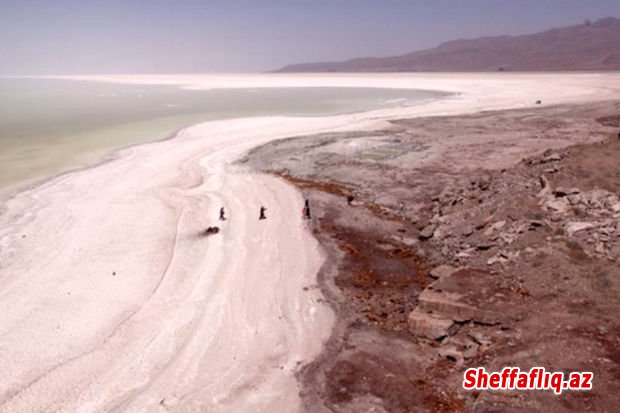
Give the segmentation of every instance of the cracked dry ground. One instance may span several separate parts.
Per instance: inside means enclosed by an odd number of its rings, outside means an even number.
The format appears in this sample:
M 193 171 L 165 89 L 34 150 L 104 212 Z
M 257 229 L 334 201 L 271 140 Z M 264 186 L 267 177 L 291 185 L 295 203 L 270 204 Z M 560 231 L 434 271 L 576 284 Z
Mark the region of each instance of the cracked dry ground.
M 315 215 L 313 230 L 330 257 L 319 275 L 318 286 L 338 313 L 337 325 L 321 356 L 298 372 L 308 412 L 443 412 L 620 411 L 620 319 L 620 104 L 612 103 L 484 113 L 479 115 L 397 121 L 389 129 L 375 133 L 332 134 L 281 141 L 253 151 L 245 162 L 283 176 L 310 197 Z M 511 365 L 526 369 L 541 365 L 549 371 L 594 371 L 594 389 L 588 392 L 565 392 L 560 396 L 541 391 L 464 391 L 461 386 L 464 369 L 481 366 L 492 372 Z M 443 147 L 432 160 L 424 154 L 433 153 L 433 139 L 448 139 L 453 136 L 463 137 L 459 145 Z M 356 151 L 342 150 L 343 139 L 355 143 Z M 355 197 L 350 205 L 346 199 L 349 194 Z

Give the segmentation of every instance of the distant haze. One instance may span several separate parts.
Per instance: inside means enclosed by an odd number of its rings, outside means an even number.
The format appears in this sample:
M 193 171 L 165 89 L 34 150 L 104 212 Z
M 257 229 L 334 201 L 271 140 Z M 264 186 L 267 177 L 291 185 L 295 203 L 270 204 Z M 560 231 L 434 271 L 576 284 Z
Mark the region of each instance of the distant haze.
M 571 70 L 594 71 L 620 70 L 620 19 L 609 17 L 595 21 L 561 28 L 555 28 L 534 34 L 514 36 L 499 36 L 450 41 L 433 48 L 397 56 L 377 58 L 361 58 L 340 62 L 322 62 L 291 65 L 285 67 L 280 71 L 287 72 L 401 72 L 430 71 L 456 72 L 479 71 L 562 71 Z
M 620 0 L 531 0 L 509 1 L 481 0 L 458 1 L 438 0 L 254 0 L 209 1 L 189 0 L 76 1 L 68 0 L 0 0 L 0 74 L 168 73 L 173 72 L 235 72 L 272 70 L 290 63 L 341 60 L 362 56 L 391 56 L 431 47 L 448 40 L 493 35 L 512 35 L 537 32 L 551 27 L 564 26 L 608 16 L 620 16 Z

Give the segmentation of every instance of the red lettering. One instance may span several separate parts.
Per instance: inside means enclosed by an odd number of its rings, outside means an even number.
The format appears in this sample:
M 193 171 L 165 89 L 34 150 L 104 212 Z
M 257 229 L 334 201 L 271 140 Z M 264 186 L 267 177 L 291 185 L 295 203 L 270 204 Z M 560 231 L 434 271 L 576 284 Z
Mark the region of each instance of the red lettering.
M 552 390 L 556 395 L 560 395 L 566 390 L 590 390 L 593 386 L 592 382 L 594 374 L 593 372 L 577 372 L 567 373 L 547 371 L 544 367 L 533 367 L 527 372 L 523 372 L 517 367 L 504 367 L 500 372 L 487 372 L 483 366 L 476 368 L 469 368 L 464 372 L 462 387 L 466 390 L 478 389 L 483 390 L 506 390 L 510 389 L 527 390 Z
M 500 386 L 499 385 L 501 379 L 500 374 L 496 373 L 498 372 L 492 372 L 494 373 L 490 373 L 489 386 L 492 389 L 496 389 Z
M 587 390 L 592 389 L 592 385 L 593 373 L 591 372 L 584 372 L 582 373 L 581 374 L 582 378 L 581 389 Z
M 542 384 L 543 383 L 544 369 L 538 368 L 537 369 L 538 376 L 537 387 L 538 389 L 544 388 Z M 545 387 L 548 386 L 548 383 L 547 383 Z M 546 376 L 545 378 L 547 378 Z
M 530 383 L 529 388 L 532 389 L 536 387 L 535 384 L 535 380 L 537 376 L 538 372 L 537 368 L 532 368 L 529 373 L 530 381 Z
M 510 384 L 509 386 L 512 390 L 515 386 L 515 381 L 518 374 L 519 376 L 519 370 L 518 368 L 514 368 L 510 370 Z
M 477 386 L 475 386 L 479 389 L 484 389 L 488 388 L 488 383 L 489 377 L 484 368 L 479 368 L 478 371 Z
M 468 368 L 464 374 L 463 388 L 466 390 L 470 390 L 474 388 L 476 383 L 477 369 L 472 368 Z
M 501 373 L 501 388 L 504 388 L 504 390 L 507 386 L 508 377 L 510 373 L 511 368 L 504 368 Z
M 558 395 L 562 393 L 562 389 L 563 375 L 562 373 L 556 372 L 551 375 L 551 387 L 554 391 L 555 394 Z M 547 375 L 547 378 L 549 378 L 549 375 Z

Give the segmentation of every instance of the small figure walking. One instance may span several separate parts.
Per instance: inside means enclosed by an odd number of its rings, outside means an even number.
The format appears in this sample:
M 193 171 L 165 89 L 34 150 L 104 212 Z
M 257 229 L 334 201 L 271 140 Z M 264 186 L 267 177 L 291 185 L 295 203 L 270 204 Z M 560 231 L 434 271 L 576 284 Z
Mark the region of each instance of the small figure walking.
M 310 220 L 311 218 L 311 213 L 308 199 L 305 199 L 305 205 L 303 209 L 303 214 L 304 218 Z
M 219 220 L 221 221 L 225 221 L 226 219 L 225 215 L 225 211 L 224 207 L 221 207 L 220 209 L 219 216 Z
M 263 220 L 266 219 L 265 213 L 266 209 L 264 206 L 261 206 L 260 209 L 259 220 Z

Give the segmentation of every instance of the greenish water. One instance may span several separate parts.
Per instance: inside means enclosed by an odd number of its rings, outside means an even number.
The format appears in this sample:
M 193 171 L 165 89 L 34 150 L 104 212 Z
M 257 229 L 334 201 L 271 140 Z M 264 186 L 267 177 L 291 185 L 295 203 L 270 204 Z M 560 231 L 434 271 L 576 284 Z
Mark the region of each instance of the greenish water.
M 380 108 L 418 104 L 427 100 L 442 97 L 444 93 L 428 91 L 363 88 L 287 88 L 186 90 L 173 86 L 154 86 L 115 84 L 62 80 L 36 79 L 5 79 L 0 79 L 0 188 L 96 162 L 113 149 L 136 143 L 164 138 L 180 128 L 202 121 L 264 115 L 320 116 L 363 111 Z

